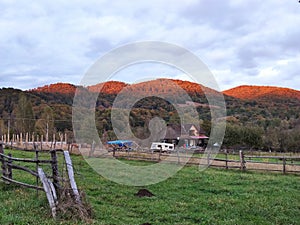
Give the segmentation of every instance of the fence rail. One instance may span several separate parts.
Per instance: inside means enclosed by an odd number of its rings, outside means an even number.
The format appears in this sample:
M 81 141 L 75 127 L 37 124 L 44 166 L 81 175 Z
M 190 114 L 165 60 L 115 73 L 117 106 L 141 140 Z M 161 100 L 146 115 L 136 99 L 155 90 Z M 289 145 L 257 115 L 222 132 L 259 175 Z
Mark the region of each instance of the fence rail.
M 199 165 L 203 166 L 207 165 L 211 167 L 215 167 L 229 169 L 252 170 L 277 171 L 284 173 L 293 173 L 300 174 L 300 156 L 290 156 L 286 155 L 278 156 L 267 156 L 245 155 L 243 151 L 239 151 L 238 155 L 226 152 L 218 153 L 216 157 L 212 157 L 213 154 L 209 154 L 204 152 L 199 153 L 189 156 L 184 154 L 192 154 L 189 150 L 181 149 L 177 152 L 173 152 L 173 154 L 169 154 L 161 152 L 155 152 L 147 150 L 139 151 L 116 151 L 108 152 L 102 149 L 92 149 L 92 155 L 89 148 L 85 149 L 81 149 L 82 154 L 88 157 L 111 157 L 138 160 L 150 161 L 155 162 L 159 162 L 163 160 L 166 162 L 175 163 L 184 163 L 192 165 Z
M 8 184 L 12 183 L 28 188 L 36 189 L 37 191 L 41 190 L 45 191 L 51 209 L 52 215 L 55 219 L 56 215 L 56 207 L 58 203 L 57 193 L 60 193 L 62 185 L 61 182 L 65 180 L 59 173 L 57 152 L 63 152 L 64 157 L 70 183 L 76 202 L 80 204 L 80 198 L 79 194 L 74 177 L 72 161 L 69 155 L 69 152 L 60 150 L 50 150 L 46 151 L 36 150 L 24 150 L 27 152 L 35 152 L 35 159 L 24 158 L 20 158 L 12 157 L 12 153 L 5 154 L 4 151 L 3 145 L 0 141 L 0 161 L 1 165 L 2 173 L 1 177 L 4 182 Z M 22 171 L 32 175 L 32 176 L 36 177 L 36 183 L 35 185 L 22 182 L 14 178 L 15 170 Z M 51 174 L 46 174 L 40 166 L 40 164 L 48 164 L 51 169 Z M 40 153 L 48 153 L 48 157 L 51 159 L 40 159 Z M 35 170 L 29 167 L 28 164 L 32 165 L 31 167 L 35 166 Z M 26 165 L 20 165 L 15 163 L 26 163 Z M 43 185 L 43 187 L 39 186 L 40 181 Z

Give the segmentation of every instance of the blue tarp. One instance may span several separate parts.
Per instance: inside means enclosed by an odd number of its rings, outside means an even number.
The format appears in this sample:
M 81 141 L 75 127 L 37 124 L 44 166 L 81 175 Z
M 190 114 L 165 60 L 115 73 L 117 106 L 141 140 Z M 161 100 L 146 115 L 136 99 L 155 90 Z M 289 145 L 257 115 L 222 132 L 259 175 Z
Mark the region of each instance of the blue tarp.
M 107 144 L 114 145 L 118 145 L 120 147 L 127 147 L 132 145 L 133 141 L 127 140 L 114 140 L 116 141 L 111 141 L 107 142 Z

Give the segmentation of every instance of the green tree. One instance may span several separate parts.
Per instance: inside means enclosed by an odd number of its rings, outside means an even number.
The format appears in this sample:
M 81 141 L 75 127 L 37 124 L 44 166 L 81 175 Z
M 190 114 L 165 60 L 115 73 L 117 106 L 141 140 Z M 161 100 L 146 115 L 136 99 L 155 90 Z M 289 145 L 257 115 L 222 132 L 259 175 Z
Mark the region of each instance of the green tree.
M 16 108 L 16 129 L 18 133 L 24 133 L 28 132 L 30 133 L 34 132 L 35 124 L 35 119 L 33 110 L 32 105 L 30 101 L 25 95 L 24 93 L 21 93 L 19 96 L 18 104 Z
M 46 139 L 46 141 L 48 141 L 50 136 L 51 138 L 54 132 L 55 132 L 54 123 L 54 116 L 53 111 L 50 106 L 45 106 L 41 115 L 40 119 L 38 119 L 35 125 L 35 130 L 38 134 L 43 135 Z
M 226 126 L 226 130 L 223 143 L 225 146 L 230 147 L 238 146 L 242 144 L 242 136 L 241 127 L 237 125 L 227 124 Z
M 2 135 L 6 133 L 6 127 L 3 119 L 0 119 L 0 139 Z
M 249 126 L 247 127 L 242 127 L 241 130 L 242 135 L 241 140 L 244 145 L 250 148 L 251 151 L 254 148 L 261 148 L 263 145 L 263 131 L 261 128 L 254 126 Z

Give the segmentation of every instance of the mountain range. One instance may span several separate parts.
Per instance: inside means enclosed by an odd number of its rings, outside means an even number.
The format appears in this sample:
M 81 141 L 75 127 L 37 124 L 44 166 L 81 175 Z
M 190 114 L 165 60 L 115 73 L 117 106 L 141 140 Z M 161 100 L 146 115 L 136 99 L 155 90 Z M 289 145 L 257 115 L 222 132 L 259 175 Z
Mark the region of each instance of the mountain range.
M 295 90 L 287 88 L 278 87 L 270 86 L 257 86 L 243 85 L 224 91 L 223 90 L 223 94 L 237 98 L 242 99 L 256 100 L 271 99 L 269 98 L 274 99 L 274 98 L 278 99 L 282 98 L 283 100 L 284 98 L 291 99 L 296 99 L 300 100 L 300 91 Z
M 291 100 L 291 99 L 300 100 L 300 91 L 288 88 L 269 86 L 242 85 L 228 90 L 222 91 L 223 94 L 228 97 L 232 97 L 243 100 L 268 100 L 272 99 Z M 98 92 L 100 89 L 102 93 L 111 94 L 118 94 L 122 89 L 126 87 L 137 92 L 160 92 L 160 89 L 155 90 L 151 91 L 153 87 L 160 87 L 163 85 L 170 85 L 170 82 L 164 82 L 168 79 L 158 79 L 156 80 L 148 81 L 136 84 L 127 84 L 123 82 L 115 81 L 110 81 L 87 87 L 88 90 L 92 92 Z M 78 86 L 72 84 L 66 83 L 57 83 L 55 84 L 46 85 L 44 86 L 29 90 L 31 92 L 45 93 L 66 94 L 74 94 Z M 204 86 L 187 81 L 175 80 L 169 80 L 189 93 L 196 93 L 203 94 L 203 90 L 213 92 L 215 91 Z M 177 92 L 177 89 L 173 87 L 168 88 L 164 87 L 164 90 L 168 89 L 168 93 L 173 93 Z
M 151 118 L 158 117 L 163 118 L 166 123 L 179 123 L 180 119 L 175 109 L 171 104 L 172 100 L 176 100 L 176 104 L 184 110 L 189 107 L 189 100 L 193 101 L 199 115 L 201 125 L 209 135 L 210 129 L 211 112 L 206 95 L 220 97 L 220 92 L 210 88 L 188 81 L 165 79 L 157 79 L 134 84 L 128 84 L 117 81 L 110 81 L 86 87 L 65 83 L 52 84 L 25 91 L 11 88 L 0 88 L 0 132 L 5 133 L 9 124 L 12 132 L 18 132 L 18 121 L 36 121 L 34 132 L 44 132 L 46 118 L 52 118 L 54 132 L 72 131 L 72 111 L 73 99 L 76 91 L 89 95 L 101 91 L 96 102 L 96 121 L 100 136 L 111 141 L 115 138 L 110 119 L 111 108 L 117 96 L 123 95 L 122 101 L 125 106 L 133 95 L 141 98 L 133 107 L 130 113 L 130 124 L 133 130 L 142 138 L 146 138 L 148 130 L 147 126 Z M 243 133 L 245 137 L 251 138 L 249 132 L 255 133 L 253 137 L 254 142 L 263 141 L 274 148 L 283 149 L 289 144 L 283 144 L 288 140 L 292 149 L 300 149 L 300 95 L 300 91 L 287 88 L 266 86 L 255 86 L 243 85 L 222 92 L 225 100 L 227 113 L 226 120 L 228 121 L 225 139 L 231 146 L 245 143 L 245 141 L 238 140 L 237 136 Z M 27 97 L 34 113 L 29 117 L 20 110 L 20 105 L 25 105 L 23 96 Z M 190 100 L 183 97 L 187 92 Z M 164 100 L 165 96 L 168 101 Z M 48 107 L 48 115 L 46 112 Z M 51 112 L 49 115 L 49 107 Z

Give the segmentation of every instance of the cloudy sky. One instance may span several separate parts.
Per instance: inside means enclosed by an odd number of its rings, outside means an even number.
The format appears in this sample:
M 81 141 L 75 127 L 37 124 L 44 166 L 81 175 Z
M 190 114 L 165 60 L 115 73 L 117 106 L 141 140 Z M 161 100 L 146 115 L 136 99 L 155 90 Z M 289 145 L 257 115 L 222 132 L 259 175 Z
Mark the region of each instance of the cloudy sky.
M 141 1 L 137 0 L 126 1 L 90 0 L 63 0 L 59 1 L 41 0 L 0 0 L 0 74 L 1 82 L 0 87 L 14 87 L 22 89 L 28 89 L 47 84 L 59 82 L 67 82 L 75 84 L 79 84 L 86 71 L 98 59 L 109 51 L 125 44 L 134 42 L 147 40 L 162 41 L 178 45 L 187 49 L 198 56 L 208 67 L 212 72 L 221 90 L 244 84 L 282 86 L 300 90 L 300 3 L 296 0 L 185 0 L 174 0 L 170 1 L 162 0 Z M 190 79 L 181 72 L 163 65 L 146 64 L 128 67 L 112 78 L 128 82 L 134 82 L 145 77 L 157 76 Z

